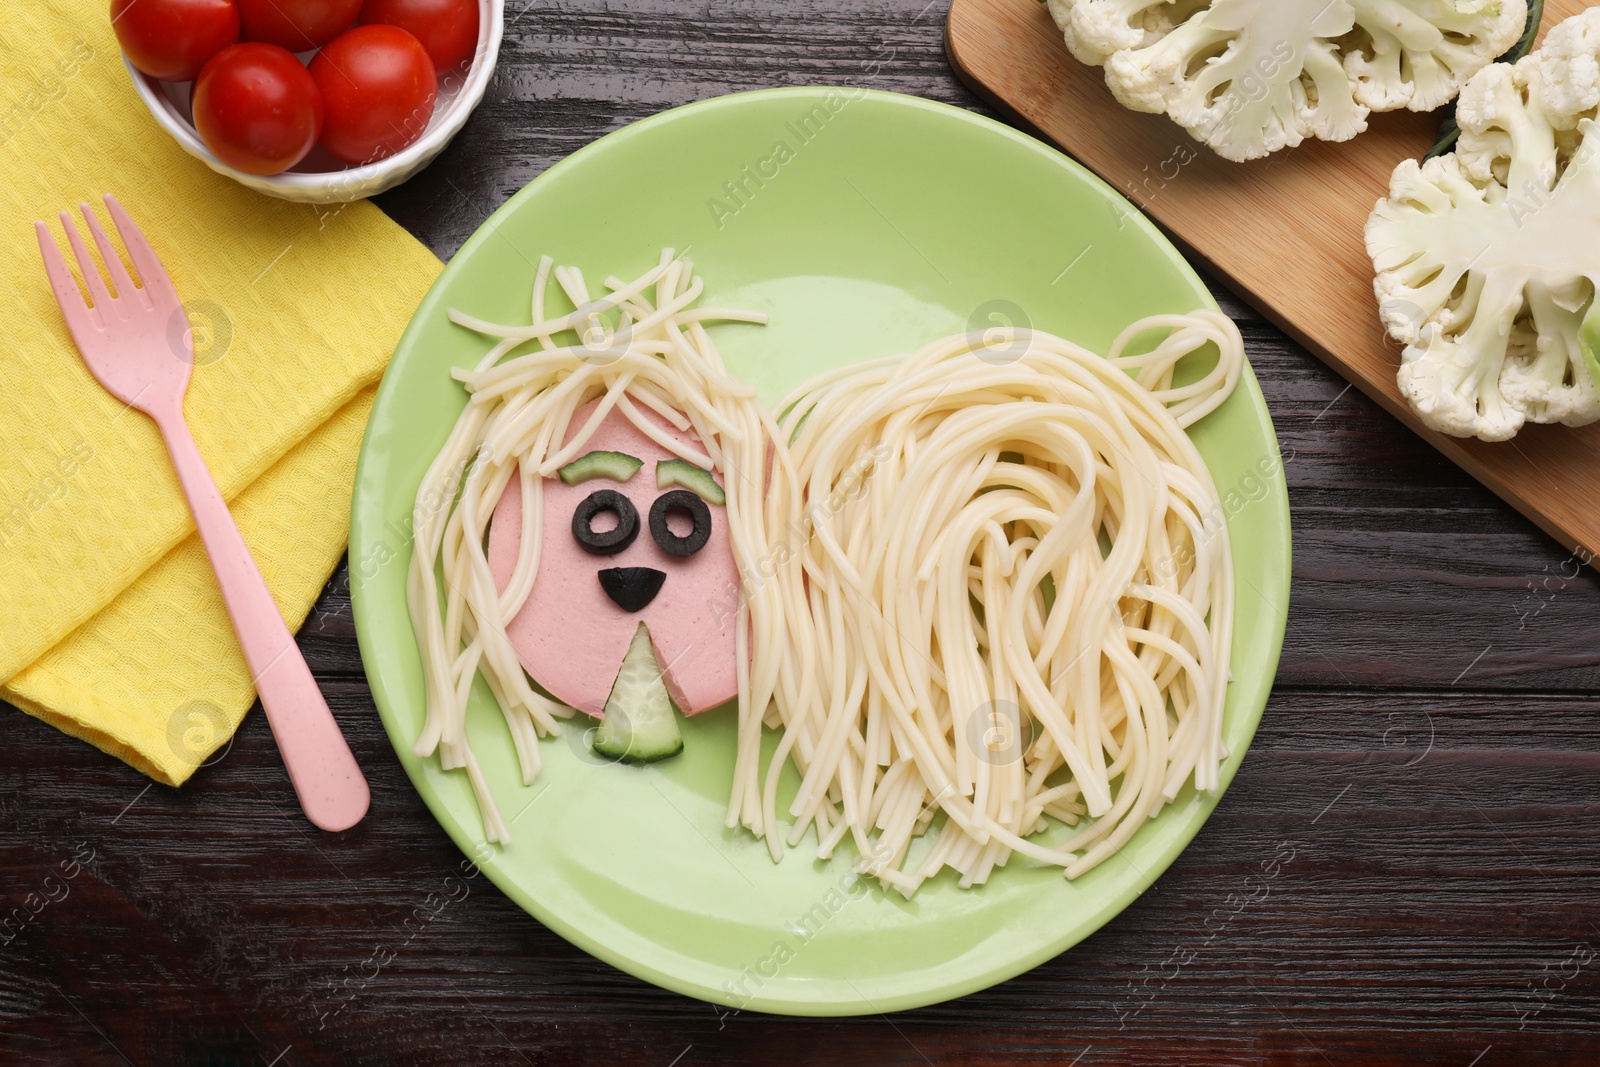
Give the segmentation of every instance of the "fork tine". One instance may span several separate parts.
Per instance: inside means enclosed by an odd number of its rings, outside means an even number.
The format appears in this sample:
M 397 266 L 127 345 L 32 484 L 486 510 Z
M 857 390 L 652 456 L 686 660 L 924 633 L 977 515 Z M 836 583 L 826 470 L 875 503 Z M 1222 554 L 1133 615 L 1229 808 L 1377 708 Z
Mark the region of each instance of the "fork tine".
M 98 324 L 93 313 L 87 306 L 76 282 L 45 222 L 39 220 L 35 225 L 40 251 L 51 287 L 64 318 L 75 339 L 82 330 L 95 328 Z
M 62 225 L 79 266 L 82 279 L 87 287 L 95 308 L 104 316 L 109 312 L 111 299 L 110 294 L 99 272 L 99 268 L 84 243 L 76 225 L 67 212 L 63 211 L 59 213 Z
M 151 296 L 153 301 L 160 297 L 175 304 L 180 302 L 176 291 L 159 258 L 138 227 L 113 195 L 107 193 L 103 198 L 124 245 L 140 276 L 144 288 Z
M 119 255 L 101 226 L 93 210 L 87 202 L 80 202 L 79 209 L 109 274 L 118 299 L 131 298 L 147 300 L 146 294 L 135 295 L 135 287 Z

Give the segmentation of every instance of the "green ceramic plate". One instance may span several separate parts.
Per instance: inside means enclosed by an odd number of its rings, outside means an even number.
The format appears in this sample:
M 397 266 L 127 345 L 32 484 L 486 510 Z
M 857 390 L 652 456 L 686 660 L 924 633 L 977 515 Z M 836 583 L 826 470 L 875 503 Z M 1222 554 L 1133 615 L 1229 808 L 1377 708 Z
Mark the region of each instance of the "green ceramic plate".
M 423 717 L 422 681 L 404 596 L 412 502 L 422 475 L 465 402 L 448 370 L 475 362 L 486 342 L 446 320 L 451 305 L 498 322 L 526 321 L 533 269 L 541 253 L 581 267 L 591 279 L 640 273 L 668 246 L 687 251 L 708 284 L 707 301 L 770 311 L 770 327 L 719 326 L 717 336 L 732 368 L 772 398 L 824 368 L 916 347 L 942 335 L 1025 316 L 1035 325 L 1102 351 L 1125 324 L 1144 315 L 1214 306 L 1200 280 L 1153 227 L 1110 188 L 1056 151 L 1011 129 L 954 108 L 894 94 L 785 89 L 718 98 L 662 114 L 613 133 L 558 164 L 507 202 L 461 249 L 417 310 L 383 382 L 362 447 L 349 552 L 356 623 L 371 690 L 402 764 L 442 826 L 504 892 L 550 929 L 622 970 L 687 995 L 743 1009 L 811 1015 L 848 1015 L 910 1008 L 966 994 L 1021 973 L 1085 938 L 1142 893 L 1194 836 L 1218 800 L 1186 793 L 1103 866 L 1075 882 L 1016 860 L 979 889 L 961 891 L 947 873 L 908 901 L 876 890 L 838 891 L 853 859 L 848 847 L 828 863 L 795 849 L 774 866 L 761 842 L 724 826 L 735 726 L 727 708 L 688 721 L 683 755 L 647 768 L 599 764 L 566 738 L 545 741 L 546 771 L 532 787 L 522 786 L 507 728 L 480 679 L 468 730 L 516 841 L 488 850 L 466 778 L 410 754 Z M 1230 780 L 1259 722 L 1281 647 L 1289 587 L 1289 521 L 1276 438 L 1256 380 L 1247 373 L 1236 395 L 1194 433 L 1226 499 L 1238 578 L 1238 613 L 1225 732 Z

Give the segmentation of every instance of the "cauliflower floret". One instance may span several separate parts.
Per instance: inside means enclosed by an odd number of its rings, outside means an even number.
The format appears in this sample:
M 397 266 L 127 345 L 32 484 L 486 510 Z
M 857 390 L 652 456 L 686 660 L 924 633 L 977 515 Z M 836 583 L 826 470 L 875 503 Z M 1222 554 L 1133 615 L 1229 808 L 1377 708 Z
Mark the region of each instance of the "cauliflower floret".
M 1166 113 L 1225 158 L 1247 161 L 1299 143 L 1306 137 L 1343 141 L 1363 132 L 1371 110 L 1431 110 L 1452 98 L 1463 82 L 1517 41 L 1527 21 L 1527 0 L 1049 0 L 1049 8 L 1076 59 L 1105 67 L 1107 83 L 1122 105 L 1135 110 Z
M 1538 55 L 1540 95 L 1543 108 L 1557 130 L 1572 129 L 1580 116 L 1593 114 L 1600 105 L 1600 20 L 1590 11 L 1563 23 L 1551 31 Z
M 1427 112 L 1450 102 L 1468 79 L 1517 42 L 1527 24 L 1527 3 L 1504 3 L 1499 0 L 1432 0 L 1403 3 L 1370 0 L 1359 6 L 1358 22 L 1369 38 L 1347 48 L 1344 65 L 1355 84 L 1355 99 L 1373 111 L 1407 109 Z
M 1600 369 L 1595 357 L 1600 351 L 1600 339 L 1594 332 L 1600 329 L 1600 314 L 1594 314 L 1589 321 L 1590 338 L 1585 342 L 1583 315 L 1585 307 L 1593 303 L 1593 287 L 1575 279 L 1566 296 L 1551 292 L 1541 281 L 1530 281 L 1525 296 L 1533 324 L 1532 349 L 1510 356 L 1501 375 L 1501 391 L 1506 400 L 1526 412 L 1529 421 L 1580 426 L 1600 419 L 1600 395 L 1596 395 Z
M 1069 49 L 1076 58 L 1087 65 L 1103 66 L 1112 55 L 1126 49 L 1143 47 L 1169 33 L 1175 26 L 1206 6 L 1207 0 L 1103 0 L 1097 3 L 1084 3 L 1073 0 L 1048 0 L 1049 10 L 1064 34 Z
M 1455 152 L 1420 164 L 1409 159 L 1394 170 L 1388 197 L 1377 204 L 1365 230 L 1381 317 L 1390 334 L 1405 345 L 1398 377 L 1401 391 L 1426 424 L 1448 434 L 1494 441 L 1509 439 L 1527 422 L 1583 425 L 1600 420 L 1600 153 L 1600 8 L 1591 8 L 1553 28 L 1543 48 L 1513 65 L 1498 64 L 1476 74 L 1462 90 L 1457 113 L 1462 133 Z

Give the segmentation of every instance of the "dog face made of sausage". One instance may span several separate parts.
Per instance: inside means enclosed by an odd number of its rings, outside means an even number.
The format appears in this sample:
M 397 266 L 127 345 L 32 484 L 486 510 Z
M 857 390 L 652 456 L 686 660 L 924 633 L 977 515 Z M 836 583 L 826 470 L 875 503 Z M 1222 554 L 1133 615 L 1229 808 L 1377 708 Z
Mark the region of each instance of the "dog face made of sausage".
M 531 594 L 506 631 L 523 667 L 553 698 L 599 718 L 639 623 L 645 623 L 669 695 L 686 716 L 723 704 L 737 696 L 736 617 L 723 603 L 738 584 L 725 507 L 681 486 L 658 486 L 658 465 L 677 459 L 613 408 L 589 440 L 586 452 L 613 452 L 638 459 L 640 465 L 625 481 L 599 475 L 571 484 L 559 478 L 543 479 L 539 558 Z M 513 477 L 496 507 L 489 529 L 488 562 L 498 589 L 508 586 L 522 543 L 522 493 L 518 477 Z M 667 437 L 698 449 L 701 443 L 692 432 L 679 431 L 647 410 L 641 413 Z M 598 400 L 577 410 L 570 421 L 573 433 L 587 421 Z

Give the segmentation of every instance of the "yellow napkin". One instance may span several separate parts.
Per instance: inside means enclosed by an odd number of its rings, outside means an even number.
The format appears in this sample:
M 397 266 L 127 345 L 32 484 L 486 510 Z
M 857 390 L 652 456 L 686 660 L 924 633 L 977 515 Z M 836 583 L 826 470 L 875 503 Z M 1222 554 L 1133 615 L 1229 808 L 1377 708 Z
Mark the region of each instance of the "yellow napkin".
M 156 248 L 189 310 L 198 352 L 184 410 L 195 437 L 287 621 L 298 627 L 345 548 L 354 463 L 373 389 L 406 321 L 439 269 L 438 259 L 368 203 L 318 208 L 266 198 L 216 174 L 182 152 L 155 123 L 132 90 L 102 0 L 53 0 L 16 6 L 0 47 L 0 315 L 7 327 L 0 357 L 0 594 L 0 696 L 169 784 L 179 784 L 230 735 L 254 698 L 249 676 L 163 445 L 150 420 L 113 400 L 88 374 L 63 324 L 41 270 L 31 221 L 115 192 Z

